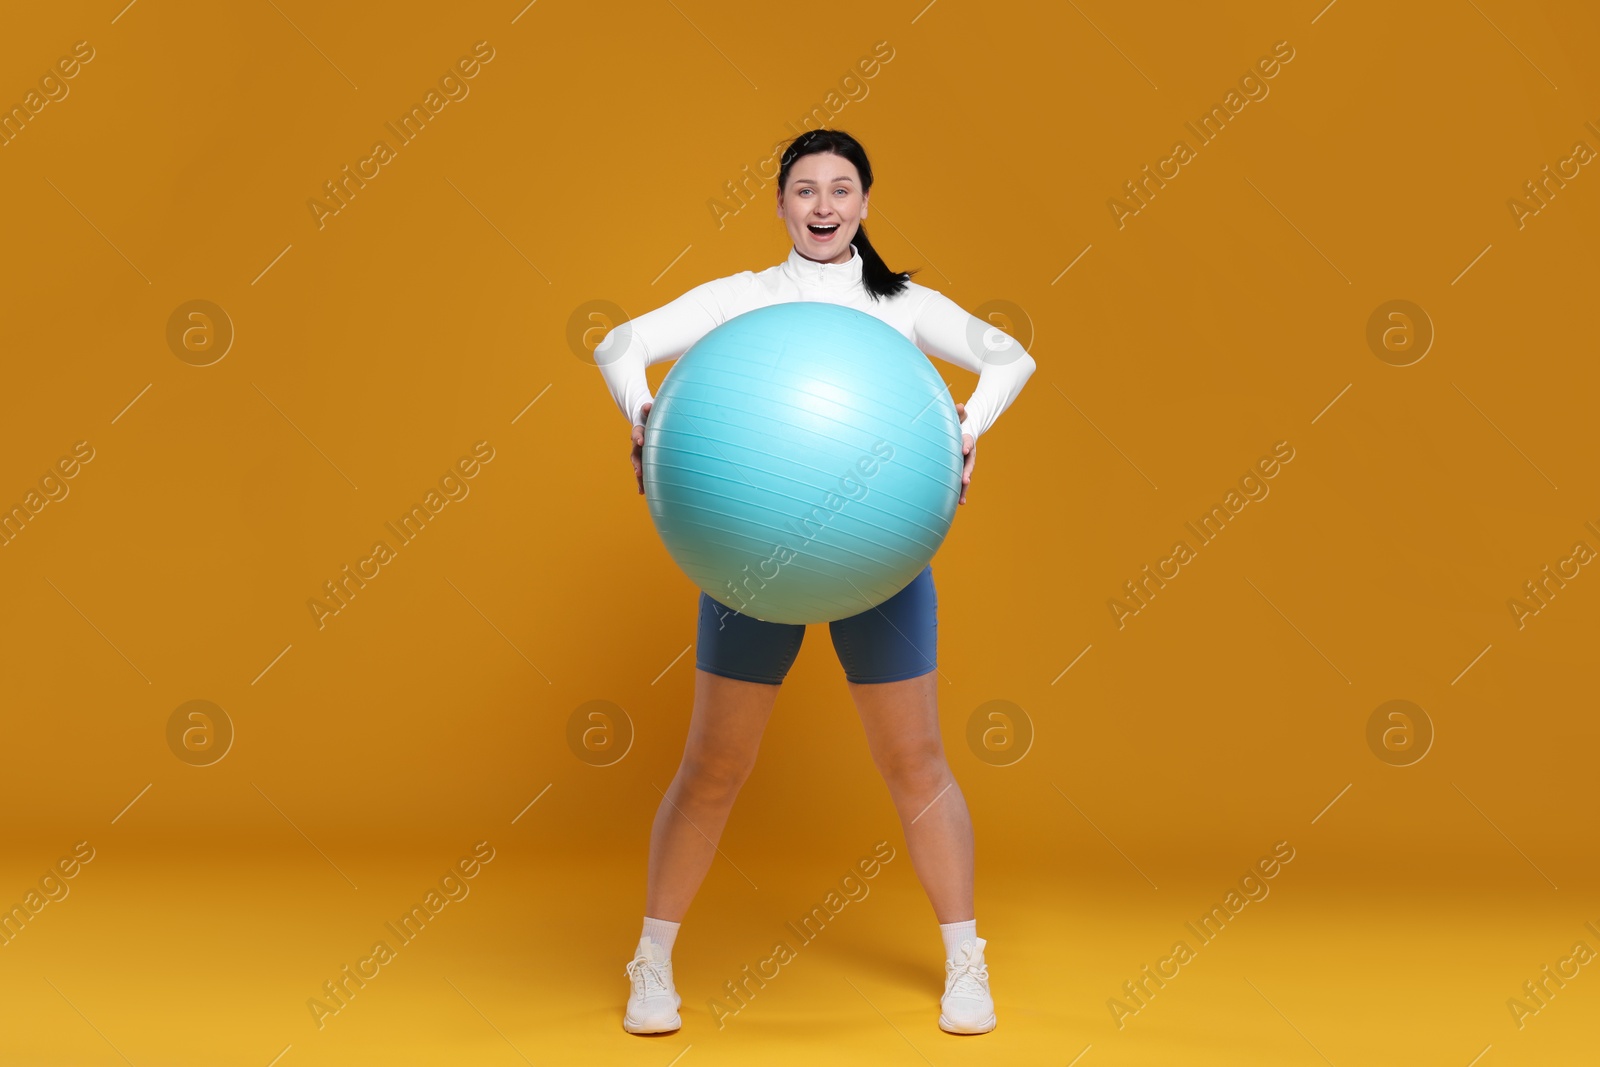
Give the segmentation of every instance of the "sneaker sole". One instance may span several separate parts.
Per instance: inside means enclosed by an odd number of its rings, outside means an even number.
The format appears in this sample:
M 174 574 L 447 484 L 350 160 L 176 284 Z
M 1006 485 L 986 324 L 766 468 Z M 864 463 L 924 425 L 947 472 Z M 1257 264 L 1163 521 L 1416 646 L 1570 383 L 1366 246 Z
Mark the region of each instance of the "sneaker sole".
M 941 1013 L 939 1020 L 940 1028 L 947 1032 L 961 1034 L 977 1034 L 991 1032 L 996 1026 L 996 1016 L 992 1013 L 985 1022 L 974 1028 L 959 1028 L 955 1026 Z
M 664 1033 L 672 1032 L 681 1028 L 681 1016 L 675 1014 L 672 1018 L 670 1025 L 664 1024 L 653 1025 L 639 1022 L 626 1015 L 623 1021 L 623 1027 L 627 1032 L 637 1034 Z

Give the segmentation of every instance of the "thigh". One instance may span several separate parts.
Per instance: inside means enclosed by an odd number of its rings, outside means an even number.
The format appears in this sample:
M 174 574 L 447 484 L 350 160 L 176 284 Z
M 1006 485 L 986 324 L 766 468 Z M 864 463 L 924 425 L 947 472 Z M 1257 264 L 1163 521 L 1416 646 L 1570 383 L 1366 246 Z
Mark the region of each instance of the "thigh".
M 901 681 L 936 670 L 937 622 L 937 598 L 930 564 L 904 588 L 882 604 L 859 614 L 830 623 L 831 636 L 848 681 L 858 684 L 868 684 Z
M 943 776 L 945 766 L 939 719 L 938 680 L 935 672 L 929 672 L 901 681 L 872 684 L 850 684 L 848 688 L 859 714 L 874 762 L 895 795 L 903 786 L 920 787 L 932 778 Z
M 737 680 L 696 669 L 694 703 L 683 755 L 683 764 L 697 782 L 741 783 L 753 769 L 763 734 L 779 692 L 780 686 Z
M 700 595 L 695 665 L 701 670 L 726 678 L 775 686 L 781 684 L 797 656 L 805 635 L 805 625 L 766 622 L 742 614 L 721 604 L 702 591 Z

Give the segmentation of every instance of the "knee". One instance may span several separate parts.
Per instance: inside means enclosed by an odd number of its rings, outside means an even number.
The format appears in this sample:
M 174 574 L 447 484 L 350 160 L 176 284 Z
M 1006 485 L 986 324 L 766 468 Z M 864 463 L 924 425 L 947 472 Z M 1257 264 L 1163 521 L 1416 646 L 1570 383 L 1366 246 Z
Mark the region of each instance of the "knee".
M 738 792 L 753 769 L 751 761 L 725 756 L 686 754 L 679 769 L 678 784 L 680 794 L 694 801 L 712 803 L 730 801 Z
M 877 761 L 881 773 L 891 790 L 898 796 L 912 797 L 931 796 L 946 786 L 952 778 L 941 743 L 935 738 L 898 743 Z

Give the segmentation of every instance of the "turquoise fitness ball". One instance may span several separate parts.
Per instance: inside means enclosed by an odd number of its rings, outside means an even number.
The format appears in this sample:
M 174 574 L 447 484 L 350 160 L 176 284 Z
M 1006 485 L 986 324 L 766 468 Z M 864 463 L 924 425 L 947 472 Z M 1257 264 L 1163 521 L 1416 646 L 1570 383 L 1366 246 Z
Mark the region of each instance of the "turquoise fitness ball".
M 793 624 L 827 623 L 874 608 L 905 587 L 925 568 L 948 533 L 959 501 L 963 463 L 959 420 L 950 393 L 928 358 L 898 331 L 872 315 L 832 302 L 774 304 L 733 317 L 704 335 L 669 369 L 646 421 L 642 460 L 644 487 L 650 515 L 669 553 L 693 583 L 721 605 L 762 621 Z

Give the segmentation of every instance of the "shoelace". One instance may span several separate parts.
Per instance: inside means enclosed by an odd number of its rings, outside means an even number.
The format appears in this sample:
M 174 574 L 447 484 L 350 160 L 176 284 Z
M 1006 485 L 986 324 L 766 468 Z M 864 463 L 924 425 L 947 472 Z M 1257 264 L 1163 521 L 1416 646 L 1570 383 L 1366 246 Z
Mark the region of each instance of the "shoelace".
M 631 961 L 625 966 L 625 970 L 641 996 L 648 996 L 652 991 L 651 986 L 662 993 L 666 993 L 666 986 L 660 969 L 656 963 L 651 960 L 641 957 Z
M 976 964 L 969 954 L 961 963 L 950 963 L 949 967 L 952 978 L 949 995 L 958 996 L 969 996 L 980 998 L 986 995 L 986 988 L 982 983 L 987 983 L 988 976 L 986 963 Z

